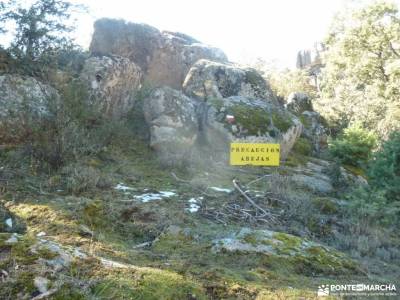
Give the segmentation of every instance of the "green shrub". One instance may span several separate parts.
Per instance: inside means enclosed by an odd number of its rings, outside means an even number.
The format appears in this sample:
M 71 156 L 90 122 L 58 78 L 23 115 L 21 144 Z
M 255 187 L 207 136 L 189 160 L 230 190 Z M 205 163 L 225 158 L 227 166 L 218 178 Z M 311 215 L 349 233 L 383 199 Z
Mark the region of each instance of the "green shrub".
M 399 224 L 400 218 L 400 202 L 396 202 L 388 201 L 385 189 L 378 189 L 371 187 L 361 187 L 356 189 L 348 196 L 349 202 L 349 211 L 350 217 L 354 217 L 357 219 L 362 219 L 368 223 L 373 225 L 377 224 L 387 226 L 395 226 L 395 224 Z
M 293 147 L 293 151 L 296 153 L 307 156 L 311 155 L 312 151 L 312 147 L 311 142 L 304 138 L 299 138 L 296 142 Z
M 127 118 L 123 118 L 116 120 L 108 118 L 101 112 L 101 108 L 95 103 L 90 103 L 86 87 L 80 83 L 73 81 L 63 88 L 61 92 L 60 100 L 48 101 L 50 116 L 42 119 L 29 118 L 25 126 L 29 132 L 25 141 L 25 156 L 33 158 L 40 167 L 45 170 L 56 170 L 64 166 L 78 161 L 85 157 L 92 156 L 96 156 L 109 146 L 118 147 L 126 147 L 126 142 L 130 140 L 133 136 L 132 129 Z
M 100 172 L 94 168 L 89 166 L 83 166 L 75 164 L 65 167 L 61 170 L 61 174 L 65 176 L 65 180 L 66 188 L 69 193 L 78 194 L 89 191 L 94 190 L 97 186 L 100 180 Z
M 383 143 L 381 150 L 375 153 L 374 158 L 370 163 L 368 170 L 368 174 L 370 179 L 370 184 L 375 187 L 385 191 L 385 195 L 389 202 L 397 201 L 400 202 L 400 132 L 396 132 L 391 135 L 387 141 Z
M 50 113 L 46 118 L 26 118 L 26 127 L 29 134 L 25 143 L 26 155 L 31 156 L 43 169 L 57 169 L 64 165 L 68 162 L 73 161 L 83 156 L 95 153 L 99 150 L 99 146 L 93 143 L 91 137 L 92 133 L 91 129 L 98 125 L 100 121 L 99 114 L 95 108 L 89 105 L 86 88 L 78 83 L 74 82 L 66 86 L 61 93 L 60 99 L 54 98 L 50 99 L 46 102 Z
M 396 132 L 391 135 L 389 139 L 383 143 L 381 150 L 375 153 L 374 158 L 370 162 L 367 171 L 369 179 L 369 186 L 357 188 L 349 196 L 349 212 L 368 221 L 371 224 L 392 225 L 399 224 L 400 220 L 400 133 Z
M 365 130 L 358 125 L 354 125 L 345 129 L 344 131 L 337 139 L 333 140 L 329 143 L 329 150 L 332 156 L 338 159 L 341 163 L 349 165 L 358 167 L 363 166 L 367 163 L 371 156 L 372 152 L 376 145 L 376 137 L 371 133 Z
M 349 185 L 349 184 L 344 175 L 342 171 L 340 161 L 336 160 L 334 162 L 325 168 L 324 168 L 323 172 L 327 175 L 328 175 L 332 182 L 332 184 L 338 191 L 342 191 L 347 189 Z

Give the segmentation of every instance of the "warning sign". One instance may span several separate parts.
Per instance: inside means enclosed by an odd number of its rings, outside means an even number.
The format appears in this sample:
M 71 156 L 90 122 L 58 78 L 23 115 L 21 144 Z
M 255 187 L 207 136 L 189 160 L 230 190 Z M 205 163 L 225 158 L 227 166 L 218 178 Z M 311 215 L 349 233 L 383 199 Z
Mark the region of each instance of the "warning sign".
M 253 143 L 231 143 L 230 148 L 230 165 L 244 165 L 267 166 L 279 166 L 280 158 L 280 144 Z

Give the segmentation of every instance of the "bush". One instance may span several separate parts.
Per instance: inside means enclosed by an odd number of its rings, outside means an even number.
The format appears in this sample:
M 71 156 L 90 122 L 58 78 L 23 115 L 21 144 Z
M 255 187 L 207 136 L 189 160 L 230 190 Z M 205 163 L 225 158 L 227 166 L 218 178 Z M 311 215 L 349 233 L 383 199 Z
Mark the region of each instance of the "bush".
M 376 146 L 377 140 L 375 135 L 365 130 L 358 125 L 353 125 L 353 126 L 346 128 L 342 134 L 336 139 L 331 141 L 329 144 L 329 150 L 332 156 L 338 159 L 341 163 L 353 166 L 360 167 L 365 166 L 370 158 L 373 150 Z
M 304 138 L 299 138 L 296 142 L 293 147 L 293 151 L 296 153 L 307 156 L 311 155 L 312 151 L 312 147 L 311 142 Z
M 48 99 L 47 104 L 50 115 L 43 119 L 31 118 L 26 120 L 26 127 L 29 132 L 28 137 L 25 143 L 26 154 L 36 160 L 43 169 L 57 169 L 64 165 L 69 161 L 73 161 L 84 155 L 94 154 L 99 151 L 99 145 L 94 144 L 91 137 L 92 133 L 91 129 L 96 126 L 96 122 L 100 122 L 95 108 L 89 106 L 86 89 L 80 84 L 73 82 L 62 91 L 60 100 L 52 99 Z
M 371 185 L 377 188 L 385 191 L 384 193 L 389 202 L 393 202 L 395 201 L 400 202 L 400 132 L 396 132 L 391 134 L 388 140 L 383 143 L 381 150 L 375 153 L 374 157 L 371 161 L 367 172 L 369 176 Z
M 282 98 L 286 101 L 287 97 L 293 92 L 303 92 L 308 94 L 311 98 L 315 98 L 317 95 L 317 91 L 316 87 L 310 84 L 310 78 L 306 71 L 297 69 L 295 70 L 282 70 L 284 71 L 272 70 L 271 69 L 266 72 L 265 76 L 270 84 L 272 89 L 278 96 Z
M 133 135 L 131 128 L 127 126 L 128 120 L 124 118 L 117 120 L 110 119 L 104 116 L 99 106 L 89 101 L 87 90 L 81 83 L 73 81 L 66 86 L 61 92 L 60 100 L 56 101 L 48 101 L 50 114 L 48 117 L 40 119 L 36 118 L 30 118 L 24 123 L 27 131 L 26 139 L 22 142 L 25 150 L 24 155 L 33 159 L 35 164 L 42 170 L 55 170 L 80 160 L 85 157 L 98 155 L 104 151 L 108 146 L 119 147 L 126 147 L 126 143 Z
M 338 191 L 342 191 L 346 190 L 349 186 L 349 182 L 346 179 L 342 171 L 340 161 L 336 160 L 331 164 L 325 168 L 324 168 L 323 172 L 327 175 L 328 175 L 332 182 L 333 187 L 335 187 Z
M 97 186 L 100 180 L 100 172 L 94 168 L 89 166 L 89 167 L 77 165 L 70 165 L 62 169 L 61 173 L 65 178 L 66 188 L 69 193 L 78 194 L 94 190 Z
M 386 191 L 382 189 L 377 189 L 373 187 L 360 187 L 352 192 L 348 197 L 349 201 L 349 209 L 350 217 L 356 217 L 356 219 L 362 219 L 371 225 L 381 225 L 388 226 L 398 224 L 400 220 L 400 202 L 391 202 L 386 196 Z
M 369 179 L 369 186 L 365 187 L 361 187 L 353 191 L 349 197 L 350 202 L 349 207 L 351 213 L 365 219 L 371 224 L 377 223 L 383 225 L 394 225 L 400 223 L 400 132 L 395 132 L 390 136 L 389 140 L 383 143 L 381 150 L 375 153 L 373 161 L 371 159 L 367 172 Z

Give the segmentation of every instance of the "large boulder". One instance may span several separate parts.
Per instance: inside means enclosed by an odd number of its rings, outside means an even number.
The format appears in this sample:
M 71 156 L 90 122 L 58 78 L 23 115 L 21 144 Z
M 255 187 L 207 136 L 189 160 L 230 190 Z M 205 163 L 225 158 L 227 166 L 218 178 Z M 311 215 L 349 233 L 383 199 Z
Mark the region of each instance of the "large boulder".
M 53 98 L 58 98 L 58 94 L 55 89 L 33 77 L 7 74 L 0 76 L 0 120 L 4 120 L 22 115 L 28 113 L 31 115 L 40 116 L 47 114 L 49 111 L 49 101 Z
M 56 90 L 49 85 L 45 84 L 33 77 L 8 74 L 0 75 L 0 140 L 12 138 L 13 132 L 17 133 L 22 126 L 26 126 L 30 120 L 38 119 L 46 117 L 50 115 L 52 106 L 54 107 L 58 106 L 59 96 Z
M 95 55 L 108 55 L 112 54 L 127 57 L 140 66 L 144 73 L 144 80 L 148 81 L 157 86 L 167 85 L 176 89 L 180 89 L 187 73 L 193 64 L 200 59 L 204 58 L 216 61 L 227 61 L 226 55 L 220 50 L 200 43 L 196 40 L 184 34 L 169 32 L 161 32 L 156 28 L 143 24 L 131 23 L 121 20 L 105 19 L 101 19 L 95 22 L 94 28 L 94 32 L 90 48 L 91 53 Z
M 110 116 L 119 117 L 124 114 L 132 108 L 134 104 L 134 93 L 140 88 L 141 84 L 142 73 L 139 66 L 132 62 L 127 58 L 116 56 L 101 56 L 99 57 L 91 57 L 86 60 L 82 71 L 80 77 L 87 85 L 89 92 L 91 102 L 99 107 L 105 114 Z
M 260 83 L 251 91 L 252 87 L 240 88 L 225 94 L 219 92 L 220 83 L 227 81 L 211 81 L 215 88 L 210 90 L 219 93 L 212 96 L 207 93 L 203 95 L 196 93 L 198 85 L 194 83 L 185 85 L 185 92 L 193 97 L 189 97 L 180 92 L 167 87 L 157 88 L 144 102 L 144 111 L 146 120 L 150 127 L 151 146 L 165 157 L 166 153 L 178 157 L 190 157 L 191 161 L 204 156 L 208 158 L 227 159 L 229 143 L 233 141 L 242 142 L 279 143 L 281 147 L 281 158 L 285 159 L 302 131 L 302 124 L 295 116 L 276 104 L 272 93 L 271 100 L 257 98 L 257 91 L 267 98 L 267 83 Z M 246 71 L 238 68 L 233 69 L 228 65 L 228 78 L 234 82 L 240 87 L 245 87 Z M 197 80 L 206 80 L 203 76 Z M 194 81 L 193 73 L 189 75 Z M 257 87 L 264 87 L 263 91 Z
M 276 98 L 268 84 L 256 70 L 249 68 L 241 67 L 234 64 L 216 62 L 203 59 L 193 65 L 185 79 L 183 86 L 185 93 L 193 97 L 200 98 L 206 100 L 210 98 L 227 98 L 231 96 L 240 96 L 252 99 L 265 99 L 275 103 L 277 102 Z
M 286 158 L 302 131 L 302 124 L 295 116 L 280 106 L 269 85 L 258 72 L 253 69 L 230 64 L 217 63 L 207 60 L 199 60 L 190 70 L 183 84 L 184 93 L 205 104 L 207 109 L 196 110 L 204 116 L 198 115 L 198 119 L 203 123 L 198 125 L 204 129 L 205 140 L 212 145 L 221 145 L 221 141 L 253 142 L 276 143 L 281 144 L 281 159 Z
M 242 96 L 233 96 L 226 98 L 216 98 L 212 99 L 208 102 L 209 108 L 208 124 L 209 131 L 213 131 L 217 130 L 221 133 L 221 127 L 223 128 L 230 141 L 242 142 L 269 143 L 279 143 L 281 149 L 280 154 L 282 159 L 286 159 L 289 153 L 296 141 L 301 135 L 303 126 L 297 118 L 282 108 L 270 102 L 264 100 L 247 98 Z
M 193 100 L 186 96 L 182 92 L 166 87 L 157 88 L 151 92 L 150 96 L 144 101 L 143 108 L 145 119 L 150 128 L 150 146 L 159 153 L 163 161 L 171 164 L 175 164 L 179 161 L 184 162 L 190 154 L 197 137 L 198 129 L 198 124 L 196 116 L 196 104 Z

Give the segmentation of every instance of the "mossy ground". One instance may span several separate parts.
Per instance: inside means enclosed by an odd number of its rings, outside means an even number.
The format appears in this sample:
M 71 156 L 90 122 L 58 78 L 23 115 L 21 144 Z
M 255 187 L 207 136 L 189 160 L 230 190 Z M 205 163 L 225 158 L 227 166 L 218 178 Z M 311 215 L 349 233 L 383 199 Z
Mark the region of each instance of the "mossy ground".
M 143 141 L 132 141 L 124 150 L 109 148 L 96 157 L 82 158 L 81 166 L 91 166 L 100 177 L 107 179 L 107 184 L 93 186 L 89 188 L 69 190 L 63 174 L 51 172 L 47 174 L 31 172 L 29 168 L 23 175 L 11 178 L 8 185 L 0 188 L 0 198 L 8 202 L 9 210 L 27 223 L 27 234 L 14 245 L 4 244 L 11 234 L 0 234 L 0 269 L 6 270 L 10 276 L 0 293 L 0 299 L 31 297 L 37 292 L 32 279 L 42 273 L 36 266 L 39 258 L 51 259 L 53 254 L 45 249 L 33 253 L 28 249 L 39 240 L 36 236 L 39 232 L 46 232 L 46 238 L 66 247 L 78 248 L 89 255 L 89 259 L 75 259 L 71 266 L 52 276 L 45 274 L 51 281 L 59 284 L 57 291 L 50 298 L 55 299 L 259 299 L 316 298 L 316 289 L 320 283 L 345 281 L 356 281 L 360 278 L 365 279 L 362 274 L 350 271 L 357 269 L 356 265 L 347 264 L 348 260 L 338 255 L 334 262 L 318 249 L 309 250 L 308 256 L 293 256 L 289 258 L 252 253 L 217 253 L 212 250 L 212 239 L 225 237 L 229 233 L 249 225 L 245 220 L 221 224 L 201 213 L 191 213 L 186 210 L 189 199 L 203 195 L 208 207 L 219 207 L 235 199 L 233 194 L 212 191 L 210 187 L 232 188 L 232 179 L 236 178 L 245 184 L 267 173 L 280 173 L 272 168 L 241 168 L 222 166 L 217 171 L 210 169 L 170 169 L 159 165 L 155 156 Z M 174 191 L 177 196 L 144 203 L 134 200 L 132 195 L 113 189 L 119 182 L 134 189 L 133 194 L 162 191 Z M 281 252 L 289 252 L 300 244 L 302 239 L 283 233 L 274 235 L 276 239 L 282 241 Z M 127 264 L 127 268 L 107 267 L 101 264 L 100 257 Z M 265 187 L 265 182 L 258 181 L 252 184 L 252 190 Z M 250 235 L 245 237 L 245 241 L 251 244 L 257 243 L 257 239 Z M 330 208 L 316 200 L 316 204 L 322 211 Z M 145 242 L 153 243 L 136 249 L 135 246 Z M 181 229 L 176 232 L 168 229 L 173 225 Z M 331 272 L 333 263 L 337 272 Z M 174 178 L 172 171 L 181 181 Z

